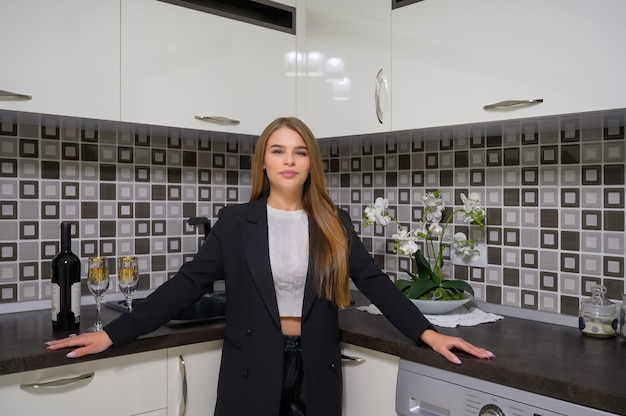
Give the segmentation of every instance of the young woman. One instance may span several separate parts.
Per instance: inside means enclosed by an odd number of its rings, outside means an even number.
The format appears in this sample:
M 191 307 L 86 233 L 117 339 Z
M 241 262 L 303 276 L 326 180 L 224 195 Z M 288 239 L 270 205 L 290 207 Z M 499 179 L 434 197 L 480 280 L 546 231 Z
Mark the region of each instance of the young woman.
M 315 138 L 307 126 L 297 118 L 279 118 L 266 127 L 257 143 L 253 161 L 253 183 L 250 202 L 223 208 L 206 241 L 192 261 L 182 266 L 177 275 L 159 287 L 130 314 L 124 314 L 104 327 L 104 331 L 48 342 L 48 350 L 77 347 L 66 355 L 71 358 L 100 352 L 113 345 L 122 345 L 161 326 L 181 309 L 199 299 L 213 281 L 224 278 L 228 301 L 225 322 L 225 332 L 215 415 L 240 415 L 244 414 L 277 415 L 339 416 L 341 412 L 342 382 L 338 309 L 349 305 L 349 277 L 398 329 L 415 342 L 423 342 L 452 362 L 460 364 L 460 359 L 450 350 L 458 349 L 480 358 L 493 358 L 492 353 L 458 338 L 437 333 L 429 322 L 378 267 L 355 233 L 348 214 L 336 208 L 326 190 L 320 150 Z

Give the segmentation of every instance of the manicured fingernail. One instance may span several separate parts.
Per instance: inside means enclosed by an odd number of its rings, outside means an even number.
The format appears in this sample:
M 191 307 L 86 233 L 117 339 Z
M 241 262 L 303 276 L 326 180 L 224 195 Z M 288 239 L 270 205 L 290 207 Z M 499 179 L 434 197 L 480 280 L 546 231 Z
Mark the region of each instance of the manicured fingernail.
M 66 354 L 67 359 L 68 358 L 75 358 L 75 353 L 76 352 L 72 351 Z
M 453 363 L 457 364 L 461 364 L 462 363 L 460 359 L 457 357 L 456 356 L 453 360 Z

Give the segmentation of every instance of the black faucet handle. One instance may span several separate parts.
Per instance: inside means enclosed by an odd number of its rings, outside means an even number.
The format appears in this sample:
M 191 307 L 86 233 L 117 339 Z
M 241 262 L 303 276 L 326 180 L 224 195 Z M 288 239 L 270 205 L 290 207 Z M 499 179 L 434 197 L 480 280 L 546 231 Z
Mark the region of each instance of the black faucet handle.
M 205 238 L 207 237 L 210 231 L 210 220 L 206 217 L 190 217 L 188 221 L 189 225 L 197 227 L 197 226 L 202 225 L 204 226 L 204 232 Z

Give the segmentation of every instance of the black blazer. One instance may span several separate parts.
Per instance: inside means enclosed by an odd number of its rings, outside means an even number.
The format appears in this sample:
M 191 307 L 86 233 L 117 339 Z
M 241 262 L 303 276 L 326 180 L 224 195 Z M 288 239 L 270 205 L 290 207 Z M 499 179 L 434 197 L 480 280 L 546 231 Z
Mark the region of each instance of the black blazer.
M 199 299 L 215 280 L 224 279 L 227 296 L 225 335 L 219 379 L 215 415 L 278 415 L 282 384 L 283 338 L 269 259 L 266 196 L 252 202 L 223 208 L 207 239 L 192 262 L 186 263 L 173 278 L 163 284 L 149 296 L 149 301 L 138 304 L 131 315 L 126 314 L 104 327 L 115 345 L 122 345 L 141 335 L 151 332 L 166 322 L 181 309 Z M 338 310 L 332 304 L 316 295 L 312 268 L 309 267 L 305 289 L 302 317 L 302 339 L 307 416 L 341 416 L 342 380 Z M 339 210 L 340 219 L 347 231 L 350 250 L 350 276 L 357 288 L 369 298 L 400 331 L 418 343 L 421 332 L 432 326 L 416 307 L 395 286 L 376 264 L 355 233 L 349 216 L 344 210 Z

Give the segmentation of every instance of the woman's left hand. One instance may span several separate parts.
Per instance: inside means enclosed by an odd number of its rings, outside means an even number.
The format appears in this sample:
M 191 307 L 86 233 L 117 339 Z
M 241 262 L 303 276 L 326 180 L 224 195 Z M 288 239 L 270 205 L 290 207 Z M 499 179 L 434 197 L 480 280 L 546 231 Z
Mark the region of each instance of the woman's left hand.
M 433 350 L 445 357 L 449 361 L 456 364 L 461 364 L 461 360 L 450 350 L 457 349 L 466 352 L 476 357 L 486 359 L 490 359 L 496 357 L 493 353 L 483 348 L 478 347 L 464 340 L 463 338 L 450 336 L 442 334 L 430 329 L 426 329 L 420 337 L 423 342 L 430 346 Z

